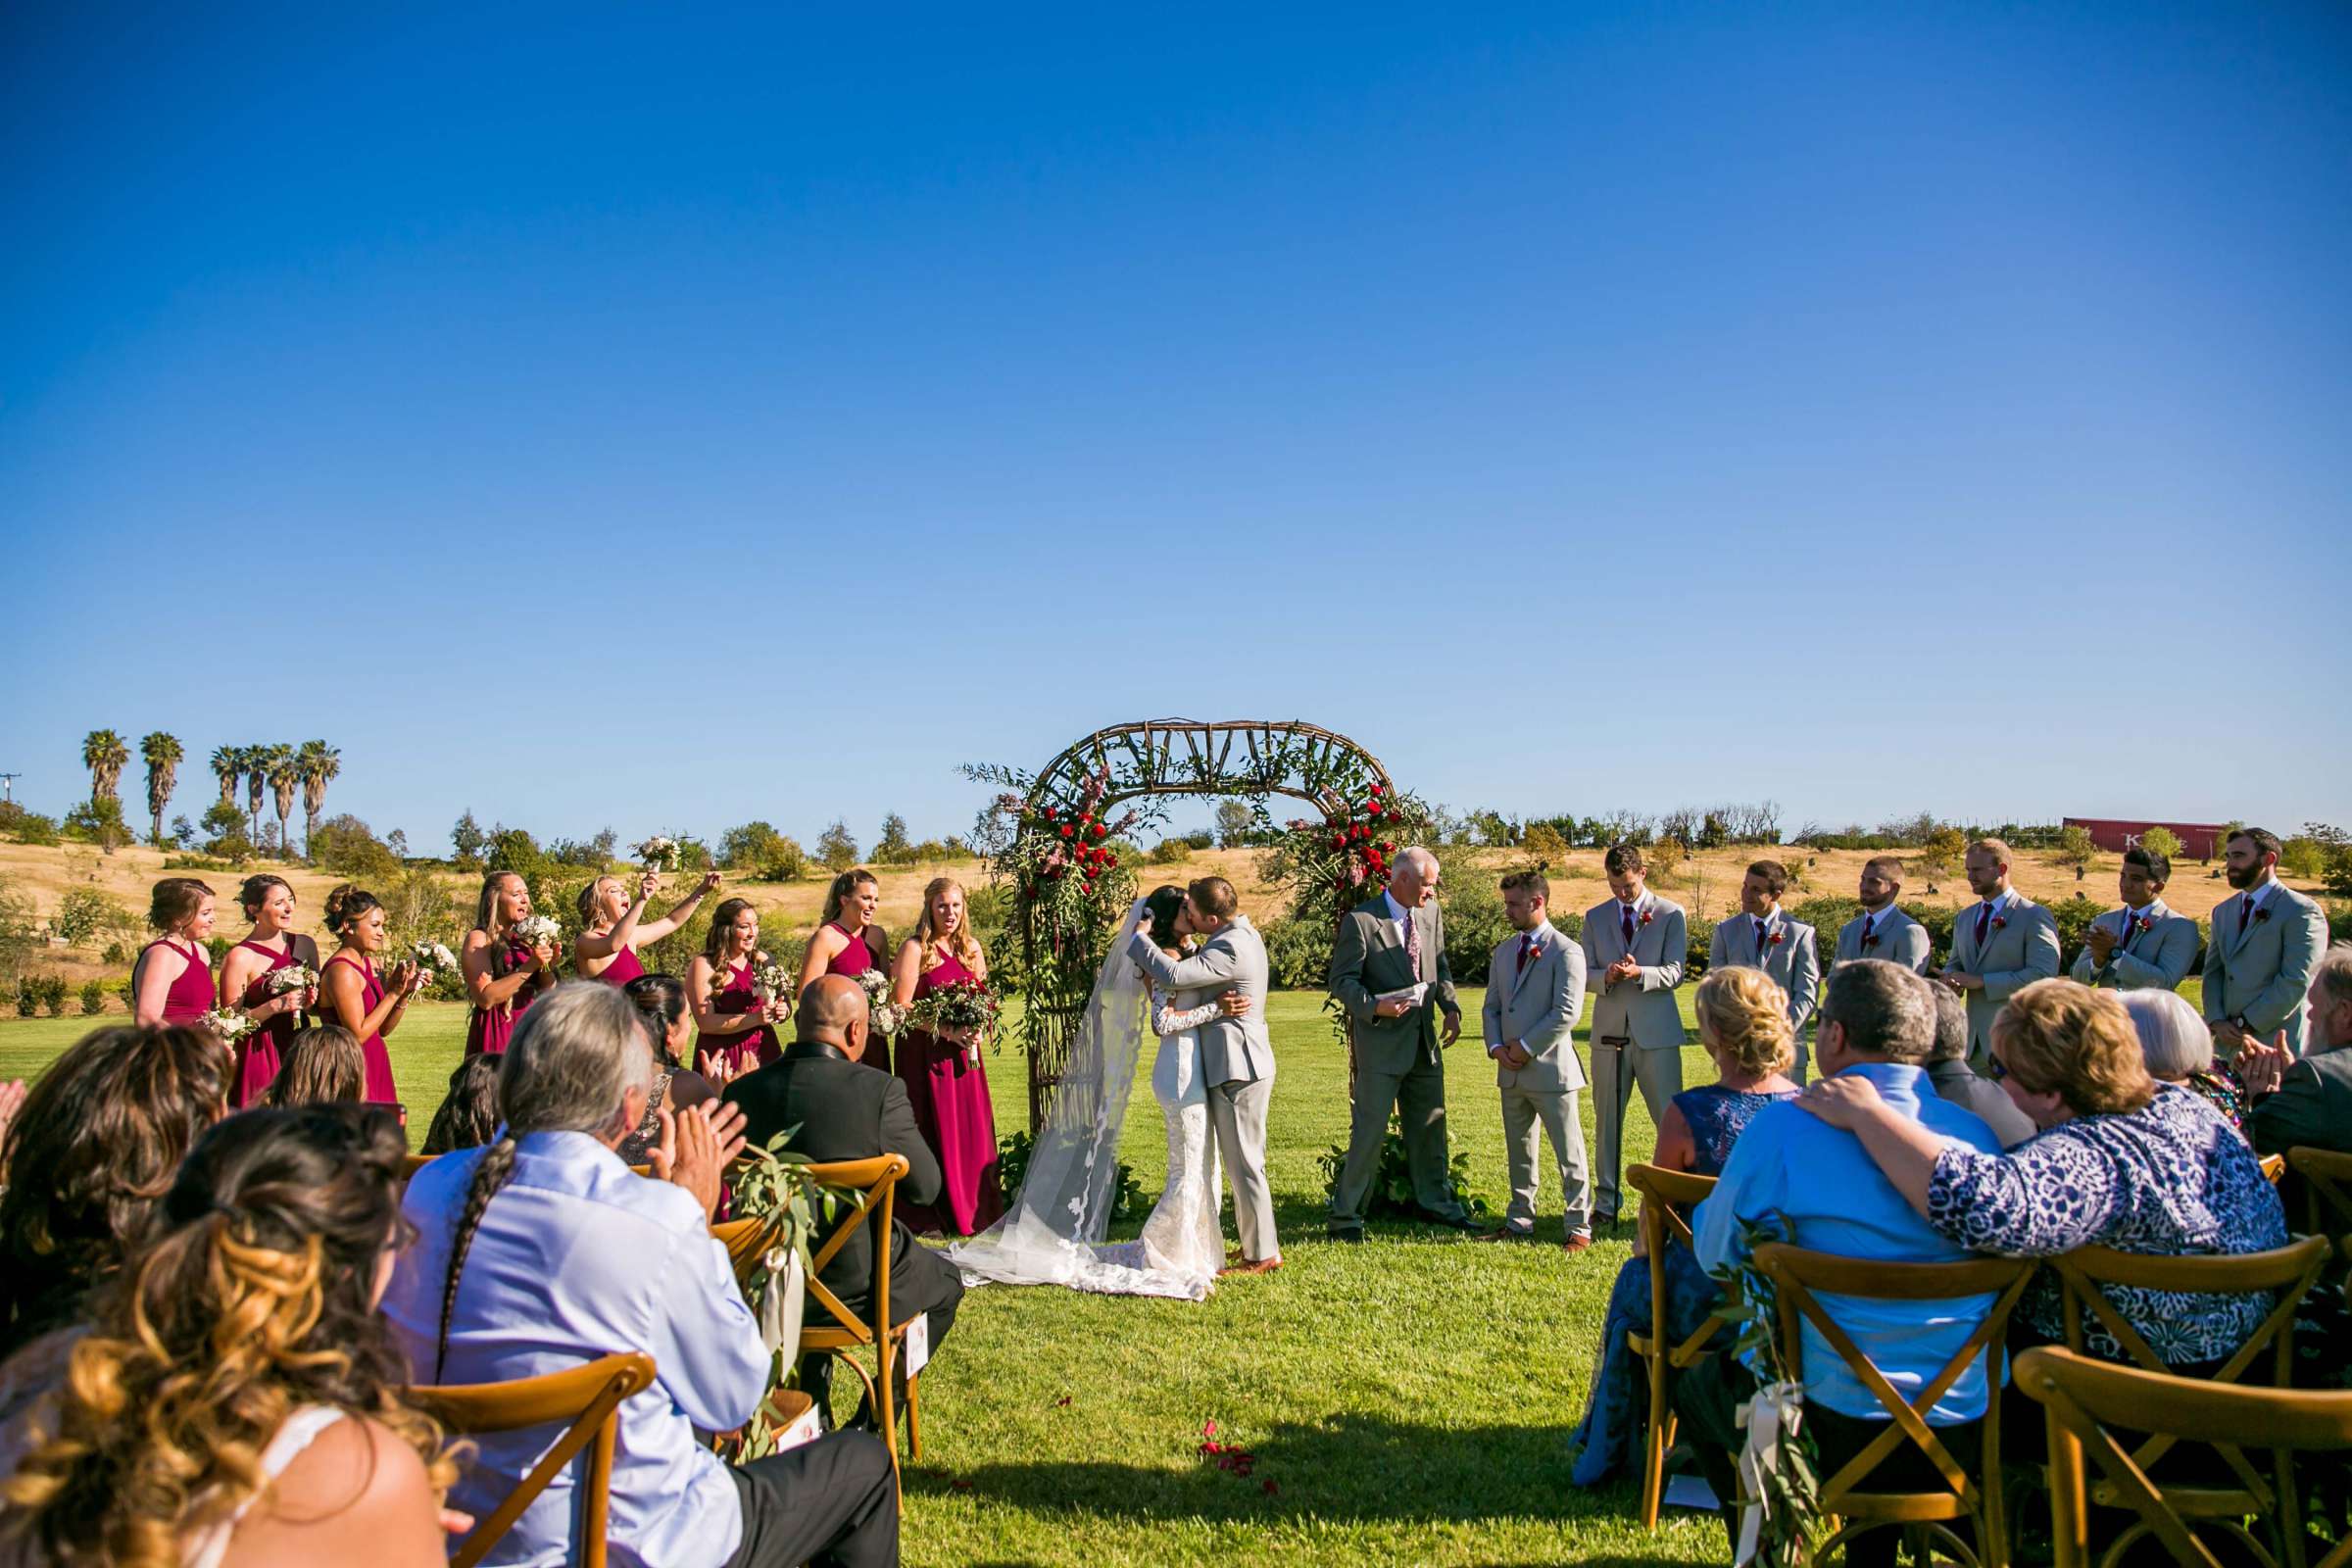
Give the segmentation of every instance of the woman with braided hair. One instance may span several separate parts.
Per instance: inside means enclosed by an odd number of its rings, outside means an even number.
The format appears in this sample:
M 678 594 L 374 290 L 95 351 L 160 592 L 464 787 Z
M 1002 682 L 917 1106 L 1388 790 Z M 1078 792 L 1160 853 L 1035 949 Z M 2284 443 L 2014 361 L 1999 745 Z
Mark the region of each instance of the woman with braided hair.
M 446 1561 L 438 1496 L 453 1475 L 435 1423 L 404 1404 L 405 1370 L 375 1312 L 401 1234 L 396 1200 L 405 1141 L 389 1111 L 354 1105 L 247 1112 L 217 1125 L 198 1142 L 160 1206 L 150 1237 L 97 1299 L 89 1327 L 43 1338 L 0 1372 L 0 1397 L 16 1406 L 0 1438 L 0 1561 L 25 1565 L 96 1561 L 137 1568 L 264 1568 L 337 1560 L 423 1568 Z

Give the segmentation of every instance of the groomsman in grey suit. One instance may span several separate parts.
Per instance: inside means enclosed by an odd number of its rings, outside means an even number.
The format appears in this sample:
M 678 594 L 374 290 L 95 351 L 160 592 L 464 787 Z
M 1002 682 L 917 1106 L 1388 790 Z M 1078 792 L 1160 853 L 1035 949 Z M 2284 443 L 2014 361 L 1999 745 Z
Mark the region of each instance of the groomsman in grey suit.
M 1710 942 L 1709 968 L 1731 965 L 1763 969 L 1788 996 L 1788 1013 L 1794 1037 L 1794 1057 L 1789 1076 L 1800 1085 L 1805 1081 L 1807 1061 L 1806 1031 L 1818 1000 L 1821 976 L 1815 928 L 1787 916 L 1778 903 L 1788 884 L 1788 871 L 1781 862 L 1767 859 L 1754 862 L 1744 872 L 1740 894 L 1741 912 L 1715 925 Z
M 1220 987 L 1248 999 L 1243 1015 L 1223 1014 L 1199 1029 L 1200 1066 L 1213 1133 L 1234 1196 L 1241 1259 L 1225 1273 L 1263 1274 L 1283 1266 L 1264 1157 L 1267 1114 L 1275 1061 L 1263 1013 L 1270 969 L 1262 939 L 1247 916 L 1239 912 L 1236 889 L 1223 877 L 1205 877 L 1190 883 L 1178 928 L 1206 937 L 1200 951 L 1181 960 L 1171 960 L 1152 941 L 1148 925 L 1139 927 L 1127 951 L 1152 979 L 1170 993 L 1192 987 Z
M 2305 1022 L 2301 1005 L 2328 938 L 2326 914 L 2315 902 L 2282 886 L 2274 874 L 2281 842 L 2266 830 L 2248 827 L 2232 835 L 2226 846 L 2225 872 L 2235 896 L 2214 908 L 2203 972 L 2203 1009 L 2213 1034 L 2217 1055 L 2230 1062 L 2247 1043 L 2262 1044 L 2283 1031 L 2289 1054 L 2299 1056 L 2304 1050 Z
M 2071 977 L 2081 984 L 2121 989 L 2177 989 L 2195 961 L 2199 941 L 2195 920 L 2171 912 L 2160 897 L 2172 874 L 2167 855 L 2135 846 L 2126 851 L 2118 884 L 2125 906 L 2097 917 L 2088 930 L 2085 947 L 2071 968 Z
M 1496 1063 L 1512 1197 L 1498 1237 L 1533 1238 L 1541 1183 L 1538 1160 L 1541 1136 L 1547 1135 L 1558 1165 L 1565 1202 L 1565 1249 L 1571 1256 L 1592 1246 L 1588 1159 L 1576 1102 L 1587 1081 L 1570 1036 L 1583 1008 L 1586 970 L 1583 950 L 1548 921 L 1548 880 L 1538 870 L 1508 873 L 1500 882 L 1507 918 L 1517 934 L 1496 946 L 1492 955 L 1482 1019 L 1488 1054 Z
M 2001 839 L 1983 839 L 1967 848 L 1964 871 L 1980 903 L 1957 913 L 1952 959 L 1936 976 L 1965 997 L 1969 1014 L 1969 1062 L 1981 1072 L 1988 1071 L 1991 1021 L 2013 994 L 2035 981 L 2059 976 L 2061 952 L 2052 911 L 2024 899 L 2009 883 L 2013 853 Z
M 1901 861 L 1890 856 L 1880 856 L 1867 862 L 1860 873 L 1858 895 L 1864 912 L 1840 927 L 1831 967 L 1862 957 L 1895 962 L 1924 977 L 1930 967 L 1931 940 L 1928 930 L 1895 906 L 1902 882 Z
M 1435 899 L 1441 870 L 1433 854 L 1415 847 L 1395 857 L 1389 889 L 1351 909 L 1341 921 L 1329 971 L 1329 990 L 1348 1017 L 1356 1063 L 1348 1152 L 1330 1201 L 1328 1230 L 1336 1241 L 1361 1242 L 1367 1199 L 1392 1110 L 1398 1114 L 1417 1202 L 1425 1219 L 1463 1230 L 1475 1224 L 1450 1191 L 1442 1050 L 1459 1038 L 1462 1017 L 1445 954 L 1443 919 Z
M 1683 1026 L 1675 996 L 1689 952 L 1686 911 L 1645 889 L 1645 862 L 1638 847 L 1620 844 L 1608 850 L 1603 865 L 1614 897 L 1587 912 L 1582 935 L 1588 992 L 1594 994 L 1591 1039 L 1599 1162 L 1595 1183 L 1595 1221 L 1613 1224 L 1619 1216 L 1625 1108 L 1637 1082 L 1654 1124 L 1661 1121 L 1669 1101 L 1682 1087 Z

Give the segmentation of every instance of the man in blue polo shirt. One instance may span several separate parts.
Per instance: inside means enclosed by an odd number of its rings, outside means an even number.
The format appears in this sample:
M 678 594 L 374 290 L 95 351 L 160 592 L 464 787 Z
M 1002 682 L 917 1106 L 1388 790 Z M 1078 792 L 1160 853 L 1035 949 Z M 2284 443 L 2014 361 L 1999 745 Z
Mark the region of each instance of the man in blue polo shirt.
M 1948 1262 L 1971 1255 L 1939 1237 L 1882 1174 L 1858 1139 L 1785 1102 L 1762 1109 L 1740 1136 L 1713 1194 L 1692 1216 L 1697 1256 L 1714 1273 L 1746 1258 L 1748 1226 L 1773 1220 L 1798 1248 L 1854 1258 L 1907 1262 Z M 1866 1075 L 1887 1102 L 1936 1132 L 1997 1155 L 2001 1145 L 1984 1119 L 1937 1095 L 1925 1070 L 1936 1034 L 1933 1002 L 1912 974 L 1891 962 L 1865 958 L 1834 969 L 1822 1005 L 1817 1056 L 1824 1078 L 1847 1072 Z M 1821 1294 L 1820 1303 L 1896 1390 L 1913 1396 L 1951 1359 L 1992 1307 L 1990 1295 L 1926 1302 L 1875 1300 Z M 1805 1421 L 1821 1447 L 1825 1477 L 1876 1436 L 1886 1412 L 1809 1322 L 1804 1327 Z M 1674 1402 L 1718 1497 L 1730 1502 L 1741 1436 L 1733 1413 L 1756 1387 L 1751 1370 L 1717 1355 L 1681 1376 Z M 1980 1421 L 1987 1404 L 1982 1362 L 1959 1378 L 1929 1412 L 1931 1426 L 1955 1427 Z M 1917 1446 L 1906 1444 L 1874 1474 L 1880 1486 L 1938 1485 Z M 1896 1532 L 1873 1532 L 1855 1544 L 1854 1563 L 1891 1552 Z M 1942 1441 L 1965 1463 L 1974 1446 L 1973 1433 L 1951 1432 Z

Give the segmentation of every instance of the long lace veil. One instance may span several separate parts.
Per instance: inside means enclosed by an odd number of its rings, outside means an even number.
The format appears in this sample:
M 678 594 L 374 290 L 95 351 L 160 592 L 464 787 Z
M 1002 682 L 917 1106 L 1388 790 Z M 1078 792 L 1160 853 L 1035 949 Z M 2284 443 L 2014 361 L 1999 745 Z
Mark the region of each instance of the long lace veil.
M 1148 1020 L 1149 987 L 1126 950 L 1147 910 L 1141 899 L 1131 908 L 1103 960 L 1072 1044 L 1067 1065 L 1046 1112 L 1022 1185 L 1000 1220 L 985 1232 L 945 1250 L 969 1283 L 1054 1284 L 1090 1291 L 1199 1298 L 1200 1281 L 1150 1267 L 1138 1244 L 1102 1245 L 1110 1218 L 1118 1144 L 1139 1063 L 1153 1035 Z

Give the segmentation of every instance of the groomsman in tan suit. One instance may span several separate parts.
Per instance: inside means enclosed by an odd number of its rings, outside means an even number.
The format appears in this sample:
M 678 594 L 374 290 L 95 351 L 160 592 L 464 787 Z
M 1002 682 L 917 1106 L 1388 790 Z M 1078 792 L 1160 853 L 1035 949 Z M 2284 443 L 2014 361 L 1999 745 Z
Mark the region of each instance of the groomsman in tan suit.
M 2135 846 L 2126 852 L 2118 883 L 2124 907 L 2099 916 L 2088 929 L 2084 951 L 2079 955 L 2070 972 L 2073 979 L 2086 986 L 2104 985 L 2116 989 L 2177 989 L 2195 961 L 2199 943 L 2195 921 L 2170 910 L 2160 897 L 2172 874 L 2168 855 Z
M 1794 1058 L 1789 1075 L 1799 1084 L 1805 1083 L 1807 1062 L 1806 1031 L 1818 999 L 1821 975 L 1815 928 L 1788 916 L 1778 903 L 1788 884 L 1788 871 L 1781 862 L 1767 859 L 1754 862 L 1745 871 L 1740 892 L 1741 912 L 1715 925 L 1710 942 L 1710 968 L 1732 965 L 1760 968 L 1780 986 L 1788 999 L 1788 1014 L 1794 1037 Z
M 1860 873 L 1858 895 L 1864 912 L 1840 927 L 1831 967 L 1865 957 L 1895 962 L 1924 977 L 1930 966 L 1932 941 L 1927 930 L 1896 906 L 1902 882 L 1901 862 L 1892 856 L 1880 856 L 1867 862 Z
M 1619 1217 L 1625 1107 L 1637 1082 L 1655 1125 L 1682 1085 L 1683 1027 L 1675 995 L 1689 952 L 1685 909 L 1645 889 L 1645 862 L 1638 847 L 1620 844 L 1609 849 L 1603 863 L 1613 897 L 1586 913 L 1582 937 L 1588 992 L 1593 995 L 1591 1046 L 1599 1162 L 1595 1177 L 1594 1221 L 1611 1224 Z
M 2003 840 L 1985 838 L 1968 847 L 1965 858 L 1965 873 L 1980 903 L 1959 912 L 1955 923 L 1952 960 L 1936 975 L 1965 997 L 1968 1006 L 1970 1062 L 1981 1071 L 1988 1071 L 1991 1023 L 2008 998 L 2036 980 L 2058 977 L 2062 952 L 2052 911 L 2024 899 L 2009 883 L 2013 853 Z

